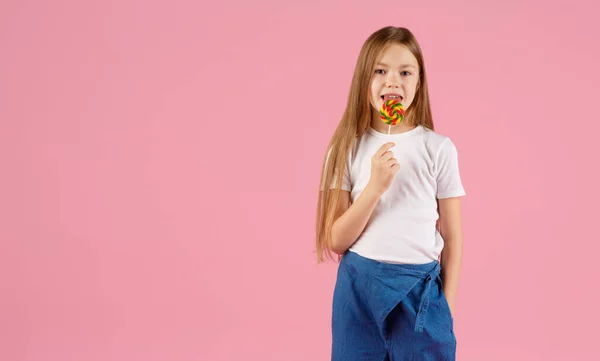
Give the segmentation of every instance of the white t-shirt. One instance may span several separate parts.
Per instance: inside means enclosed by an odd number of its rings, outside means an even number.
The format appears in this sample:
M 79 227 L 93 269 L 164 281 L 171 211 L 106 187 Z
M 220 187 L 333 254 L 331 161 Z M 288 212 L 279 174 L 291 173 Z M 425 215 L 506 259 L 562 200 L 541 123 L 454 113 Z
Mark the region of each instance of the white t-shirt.
M 391 263 L 422 264 L 437 260 L 444 246 L 444 242 L 436 227 L 436 222 L 439 218 L 436 199 L 462 196 L 466 194 L 463 188 L 459 172 L 457 149 L 449 138 L 422 126 L 418 126 L 412 130 L 398 134 L 389 134 L 381 133 L 370 127 L 364 135 L 356 140 L 347 161 L 341 189 L 351 191 L 351 201 L 354 202 L 361 194 L 370 179 L 371 171 L 371 160 L 376 151 L 386 142 L 394 142 L 395 146 L 390 149 L 400 166 L 390 187 L 381 197 L 372 214 L 363 232 L 349 250 L 368 258 Z

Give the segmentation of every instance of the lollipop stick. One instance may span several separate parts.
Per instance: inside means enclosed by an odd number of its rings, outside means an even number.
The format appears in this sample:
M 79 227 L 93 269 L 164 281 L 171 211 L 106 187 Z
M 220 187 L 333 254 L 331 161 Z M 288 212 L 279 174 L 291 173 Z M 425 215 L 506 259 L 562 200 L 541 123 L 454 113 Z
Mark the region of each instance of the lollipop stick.
M 390 135 L 391 127 L 391 123 L 388 128 L 388 135 Z

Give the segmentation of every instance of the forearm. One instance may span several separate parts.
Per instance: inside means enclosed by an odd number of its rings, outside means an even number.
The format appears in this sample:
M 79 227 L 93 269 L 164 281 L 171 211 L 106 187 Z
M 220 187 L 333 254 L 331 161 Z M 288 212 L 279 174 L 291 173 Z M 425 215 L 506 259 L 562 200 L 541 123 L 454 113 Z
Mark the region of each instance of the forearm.
M 462 261 L 462 237 L 449 238 L 445 241 L 445 245 L 441 257 L 441 262 L 442 270 L 441 274 L 443 285 L 443 290 L 452 311 L 453 311 L 454 306 L 457 293 Z
M 375 208 L 381 197 L 381 194 L 368 185 L 356 200 L 334 223 L 332 229 L 332 250 L 338 254 L 343 254 L 358 238 L 363 231 Z

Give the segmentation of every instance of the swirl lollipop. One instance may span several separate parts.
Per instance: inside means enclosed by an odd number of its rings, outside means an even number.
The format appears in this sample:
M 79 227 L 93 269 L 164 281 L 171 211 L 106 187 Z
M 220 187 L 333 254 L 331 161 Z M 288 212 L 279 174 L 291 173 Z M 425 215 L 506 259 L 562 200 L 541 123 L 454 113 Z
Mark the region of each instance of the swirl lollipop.
M 388 134 L 390 134 L 391 128 L 392 125 L 396 125 L 404 119 L 405 111 L 404 107 L 398 100 L 394 99 L 389 99 L 383 103 L 380 109 L 380 117 L 383 122 L 389 125 Z

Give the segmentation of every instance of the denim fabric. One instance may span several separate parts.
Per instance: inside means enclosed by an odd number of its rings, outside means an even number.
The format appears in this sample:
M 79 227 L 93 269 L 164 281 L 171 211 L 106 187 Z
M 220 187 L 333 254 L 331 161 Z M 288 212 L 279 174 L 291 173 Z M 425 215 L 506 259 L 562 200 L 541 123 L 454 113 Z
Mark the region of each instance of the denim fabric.
M 413 265 L 384 263 L 363 257 L 349 250 L 343 256 L 339 266 L 333 298 L 332 321 L 332 361 L 455 361 L 456 341 L 453 330 L 453 321 L 447 301 L 443 293 L 439 262 L 435 261 L 427 264 Z

